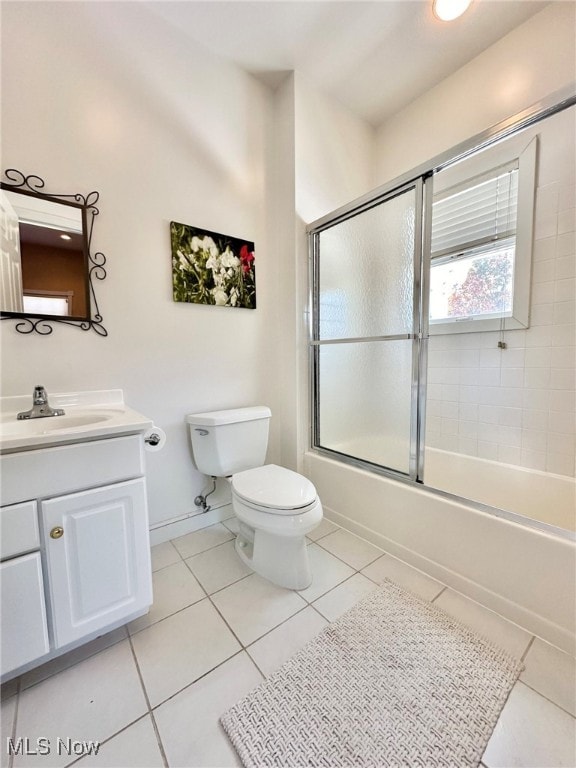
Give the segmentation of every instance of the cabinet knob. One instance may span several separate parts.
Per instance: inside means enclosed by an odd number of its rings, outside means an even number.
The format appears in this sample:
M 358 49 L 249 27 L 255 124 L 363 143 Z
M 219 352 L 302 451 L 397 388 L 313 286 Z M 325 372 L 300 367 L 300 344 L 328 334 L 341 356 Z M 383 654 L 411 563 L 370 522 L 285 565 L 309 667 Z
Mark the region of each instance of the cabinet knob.
M 59 526 L 55 526 L 50 532 L 50 537 L 54 539 L 58 539 L 62 537 L 64 533 L 64 529 Z

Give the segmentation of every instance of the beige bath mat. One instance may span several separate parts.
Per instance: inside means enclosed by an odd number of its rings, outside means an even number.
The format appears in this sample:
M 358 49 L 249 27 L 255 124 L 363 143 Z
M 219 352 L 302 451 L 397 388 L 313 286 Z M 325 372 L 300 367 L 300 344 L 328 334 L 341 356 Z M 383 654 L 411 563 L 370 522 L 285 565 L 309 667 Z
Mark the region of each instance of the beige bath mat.
M 478 765 L 501 710 L 522 668 L 520 662 L 427 602 L 389 582 L 377 589 L 333 623 L 221 718 L 221 722 L 246 768 L 269 766 L 295 768 L 301 766 L 395 768 L 466 768 Z

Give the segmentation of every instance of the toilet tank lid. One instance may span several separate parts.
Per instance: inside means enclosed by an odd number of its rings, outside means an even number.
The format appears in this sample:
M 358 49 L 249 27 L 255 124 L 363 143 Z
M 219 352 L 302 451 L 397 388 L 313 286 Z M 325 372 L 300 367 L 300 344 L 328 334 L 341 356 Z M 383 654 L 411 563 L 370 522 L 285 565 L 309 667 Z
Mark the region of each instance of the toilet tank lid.
M 186 415 L 186 423 L 201 426 L 217 426 L 247 421 L 263 419 L 269 419 L 271 416 L 271 410 L 265 406 L 253 406 L 192 414 Z

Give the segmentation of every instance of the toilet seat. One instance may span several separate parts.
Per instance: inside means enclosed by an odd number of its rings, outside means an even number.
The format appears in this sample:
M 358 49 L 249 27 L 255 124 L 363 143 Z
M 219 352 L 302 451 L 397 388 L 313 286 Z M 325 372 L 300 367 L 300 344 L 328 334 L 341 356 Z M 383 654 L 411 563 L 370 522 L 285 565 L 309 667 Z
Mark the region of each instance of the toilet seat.
M 295 515 L 304 513 L 314 506 L 317 501 L 317 494 L 314 485 L 305 477 L 288 469 L 273 464 L 269 464 L 234 474 L 232 478 L 232 490 L 234 495 L 248 506 L 254 509 L 267 513 L 278 515 Z

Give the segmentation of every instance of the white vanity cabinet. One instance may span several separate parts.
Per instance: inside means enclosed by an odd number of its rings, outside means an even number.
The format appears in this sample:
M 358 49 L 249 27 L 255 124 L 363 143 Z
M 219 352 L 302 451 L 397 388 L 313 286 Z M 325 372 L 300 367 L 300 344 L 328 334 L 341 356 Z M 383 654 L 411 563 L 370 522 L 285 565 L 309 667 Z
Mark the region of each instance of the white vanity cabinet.
M 3 503 L 11 502 L 1 508 L 2 536 L 1 674 L 4 680 L 146 613 L 152 601 L 150 553 L 142 436 L 136 434 L 0 455 Z

